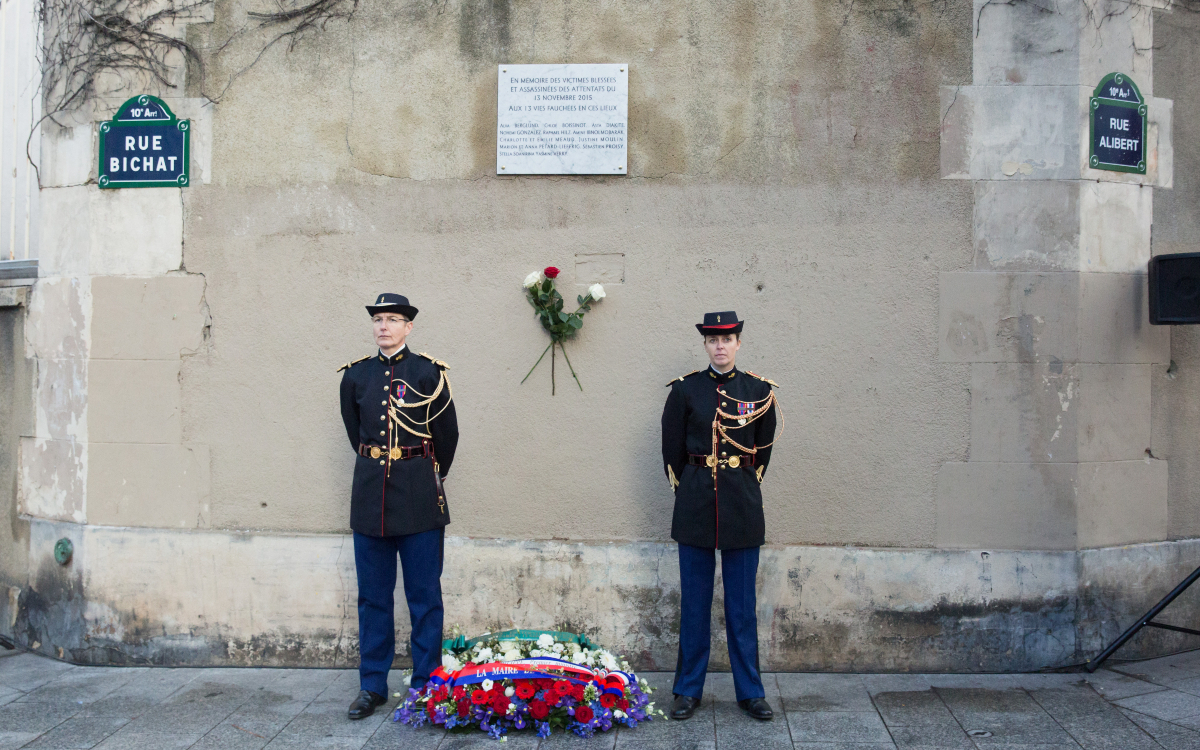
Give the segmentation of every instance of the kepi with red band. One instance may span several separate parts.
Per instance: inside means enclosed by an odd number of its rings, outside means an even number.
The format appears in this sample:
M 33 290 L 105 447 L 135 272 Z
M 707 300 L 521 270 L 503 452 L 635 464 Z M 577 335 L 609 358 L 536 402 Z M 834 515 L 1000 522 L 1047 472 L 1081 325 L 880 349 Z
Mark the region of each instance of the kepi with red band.
M 718 312 L 706 313 L 702 323 L 696 324 L 696 327 L 703 336 L 730 334 L 740 334 L 745 322 L 738 319 L 736 312 L 732 311 Z

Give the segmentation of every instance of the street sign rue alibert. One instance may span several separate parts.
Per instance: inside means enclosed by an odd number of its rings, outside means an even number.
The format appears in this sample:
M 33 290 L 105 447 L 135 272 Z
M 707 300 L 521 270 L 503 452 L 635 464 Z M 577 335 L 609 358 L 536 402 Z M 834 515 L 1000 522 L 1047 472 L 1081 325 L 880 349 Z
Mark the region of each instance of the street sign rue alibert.
M 1130 78 L 1120 73 L 1111 73 L 1103 78 L 1090 99 L 1090 145 L 1089 166 L 1094 169 L 1142 174 L 1146 174 L 1145 142 L 1147 106 L 1138 88 Z

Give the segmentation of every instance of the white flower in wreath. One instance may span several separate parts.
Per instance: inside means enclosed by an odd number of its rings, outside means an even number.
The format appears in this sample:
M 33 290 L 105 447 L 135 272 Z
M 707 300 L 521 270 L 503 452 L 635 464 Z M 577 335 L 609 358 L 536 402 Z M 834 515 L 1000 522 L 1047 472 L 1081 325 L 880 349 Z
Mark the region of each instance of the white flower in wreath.
M 494 685 L 493 681 L 489 679 L 484 679 L 481 684 L 482 689 L 486 692 L 491 690 Z
M 457 672 L 462 669 L 462 665 L 452 654 L 442 654 L 442 665 L 445 670 L 451 673 Z
M 606 669 L 613 671 L 618 670 L 618 664 L 615 658 L 611 653 L 601 651 L 600 658 L 601 665 Z
M 614 709 L 613 714 L 614 718 L 621 719 L 626 717 L 625 713 L 619 709 Z
M 518 642 L 511 641 L 503 641 L 499 642 L 498 647 L 498 652 L 505 652 L 519 648 Z
M 560 643 L 555 643 L 552 648 L 553 651 L 558 654 L 562 654 L 565 650 L 564 644 Z
M 552 649 L 555 645 L 555 639 L 549 633 L 542 633 L 537 640 L 537 646 L 541 649 Z
M 572 655 L 571 660 L 574 663 L 580 665 L 584 664 L 586 662 L 587 658 L 583 652 L 577 652 Z
M 606 293 L 602 285 L 597 282 L 589 287 L 588 294 L 593 300 L 599 300 L 605 297 Z
M 515 695 L 515 688 L 512 686 L 508 686 L 504 692 L 505 696 L 510 698 Z
M 485 647 L 478 652 L 476 663 L 486 662 L 492 660 L 494 656 L 493 651 L 489 648 Z
M 522 659 L 521 651 L 515 648 L 505 652 L 501 657 L 501 661 L 510 662 Z
M 541 271 L 535 271 L 527 276 L 523 284 L 523 288 L 530 288 L 542 282 L 543 276 Z
M 571 643 L 569 647 L 572 654 L 578 653 L 582 651 L 581 647 L 576 643 Z
M 543 652 L 539 649 L 535 649 L 530 650 L 529 656 L 532 658 L 538 658 L 542 656 Z

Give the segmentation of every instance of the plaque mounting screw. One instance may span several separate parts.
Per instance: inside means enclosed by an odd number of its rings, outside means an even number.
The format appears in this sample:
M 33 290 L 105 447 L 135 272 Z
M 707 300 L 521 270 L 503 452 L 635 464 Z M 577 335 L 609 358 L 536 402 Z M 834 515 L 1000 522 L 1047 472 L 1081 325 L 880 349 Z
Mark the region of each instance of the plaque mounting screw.
M 501 166 L 501 170 L 507 169 L 506 168 L 505 166 Z

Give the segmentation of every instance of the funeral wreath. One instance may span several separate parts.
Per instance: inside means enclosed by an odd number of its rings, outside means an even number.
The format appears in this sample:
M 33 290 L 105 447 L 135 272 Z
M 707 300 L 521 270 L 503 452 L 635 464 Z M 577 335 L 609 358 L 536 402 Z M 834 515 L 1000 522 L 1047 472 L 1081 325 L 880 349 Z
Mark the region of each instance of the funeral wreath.
M 511 730 L 534 729 L 539 737 L 547 737 L 555 730 L 564 730 L 586 738 L 620 725 L 630 727 L 664 714 L 650 701 L 651 687 L 631 672 L 628 663 L 578 634 L 551 631 L 511 630 L 467 640 L 461 636 L 443 643 L 442 663 L 421 690 L 411 689 L 394 714 L 393 720 L 418 728 L 427 723 L 459 731 L 482 731 L 499 740 Z
M 551 336 L 550 343 L 521 382 L 524 383 L 540 363 L 548 350 L 551 354 L 552 396 L 555 392 L 554 367 L 556 349 L 561 347 L 572 375 L 581 391 L 582 387 L 567 355 L 563 342 L 582 328 L 584 314 L 591 310 L 591 304 L 605 297 L 605 292 L 601 284 L 597 283 L 590 286 L 586 294 L 577 296 L 578 308 L 573 312 L 563 312 L 564 300 L 556 288 L 554 279 L 561 273 L 558 268 L 552 266 L 530 273 L 523 284 L 527 299 L 533 307 L 542 326 Z

